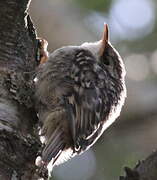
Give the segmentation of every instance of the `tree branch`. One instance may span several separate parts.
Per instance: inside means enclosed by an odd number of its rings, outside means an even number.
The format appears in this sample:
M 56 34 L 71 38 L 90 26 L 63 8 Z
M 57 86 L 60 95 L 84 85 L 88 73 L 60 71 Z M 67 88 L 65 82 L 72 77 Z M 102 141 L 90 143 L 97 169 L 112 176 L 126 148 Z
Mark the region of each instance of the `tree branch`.
M 120 177 L 120 180 L 156 180 L 157 178 L 157 151 L 154 152 L 144 160 L 138 163 L 136 166 L 133 170 L 127 167 L 125 167 L 126 176 L 124 177 Z

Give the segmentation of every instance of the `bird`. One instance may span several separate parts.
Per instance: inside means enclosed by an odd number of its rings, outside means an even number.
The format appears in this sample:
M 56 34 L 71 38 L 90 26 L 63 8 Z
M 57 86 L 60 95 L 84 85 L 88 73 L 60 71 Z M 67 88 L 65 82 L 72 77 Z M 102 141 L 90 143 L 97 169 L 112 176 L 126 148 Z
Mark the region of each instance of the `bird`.
M 42 57 L 42 60 L 37 71 L 35 86 L 35 93 L 37 114 L 39 119 L 40 132 L 39 133 L 41 141 L 43 144 L 43 149 L 40 157 L 38 158 L 37 165 L 44 168 L 51 167 L 51 169 L 77 155 L 81 154 L 89 149 L 99 138 L 102 134 L 117 118 L 119 116 L 126 97 L 125 75 L 126 73 L 124 64 L 122 58 L 116 50 L 111 44 L 109 40 L 109 29 L 107 24 L 104 24 L 104 31 L 101 40 L 94 42 L 86 42 L 78 46 L 65 46 L 58 49 L 51 53 L 44 52 L 45 50 L 45 45 L 42 50 L 42 55 L 46 53 L 47 61 Z

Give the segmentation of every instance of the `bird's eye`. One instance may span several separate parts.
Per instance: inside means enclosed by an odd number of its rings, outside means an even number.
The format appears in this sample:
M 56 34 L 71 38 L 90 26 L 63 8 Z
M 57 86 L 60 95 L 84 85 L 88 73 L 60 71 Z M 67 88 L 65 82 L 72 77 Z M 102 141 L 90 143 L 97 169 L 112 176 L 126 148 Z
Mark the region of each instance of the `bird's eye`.
M 108 58 L 105 58 L 103 61 L 104 64 L 108 66 L 110 65 L 110 62 Z
M 105 59 L 103 55 L 101 58 L 101 62 L 107 66 L 109 66 L 111 64 L 109 60 L 109 58 L 105 57 Z

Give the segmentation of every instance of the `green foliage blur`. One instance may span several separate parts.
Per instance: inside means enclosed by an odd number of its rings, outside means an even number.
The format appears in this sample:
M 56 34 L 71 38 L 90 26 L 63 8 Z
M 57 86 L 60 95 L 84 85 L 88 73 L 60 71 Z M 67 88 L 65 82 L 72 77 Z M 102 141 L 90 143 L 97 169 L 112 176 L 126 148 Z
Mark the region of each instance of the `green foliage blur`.
M 76 0 L 82 7 L 87 9 L 92 10 L 103 12 L 107 12 L 109 9 L 112 2 L 112 0 L 88 0 L 90 1 L 86 0 Z

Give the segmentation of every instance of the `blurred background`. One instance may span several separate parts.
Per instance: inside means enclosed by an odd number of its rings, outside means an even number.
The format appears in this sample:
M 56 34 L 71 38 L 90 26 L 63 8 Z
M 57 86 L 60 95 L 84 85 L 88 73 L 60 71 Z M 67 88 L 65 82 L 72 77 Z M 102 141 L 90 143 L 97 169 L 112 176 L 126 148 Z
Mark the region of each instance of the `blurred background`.
M 103 135 L 91 149 L 82 155 L 75 158 L 53 169 L 53 180 L 116 180 L 121 175 L 123 175 L 123 170 L 124 166 L 134 167 L 137 161 L 146 157 L 157 147 L 157 25 L 156 21 L 157 13 L 157 0 L 80 0 L 32 0 L 30 11 L 32 18 L 37 29 L 38 35 L 48 40 L 49 44 L 48 48 L 50 52 L 64 45 L 79 45 L 86 41 L 95 41 L 100 39 L 103 29 L 104 22 L 108 23 L 110 30 L 110 40 L 123 57 L 127 72 L 126 80 L 128 95 L 120 117 Z

